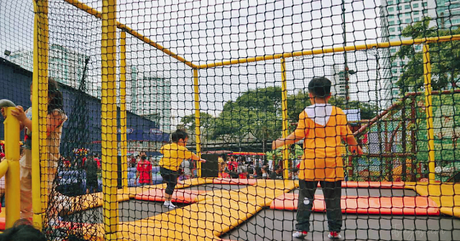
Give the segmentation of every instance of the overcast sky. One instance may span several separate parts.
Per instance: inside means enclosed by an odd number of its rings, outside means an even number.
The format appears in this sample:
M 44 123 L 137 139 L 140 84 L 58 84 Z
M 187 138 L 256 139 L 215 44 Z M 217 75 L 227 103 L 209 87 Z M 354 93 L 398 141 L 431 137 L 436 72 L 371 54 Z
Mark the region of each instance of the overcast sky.
M 250 57 L 336 46 L 343 46 L 342 10 L 341 1 L 335 0 L 310 1 L 296 0 L 204 1 L 182 0 L 152 1 L 148 0 L 144 1 L 119 0 L 117 17 L 119 21 L 197 65 Z M 235 99 L 244 91 L 258 87 L 281 86 L 281 76 L 279 60 L 200 70 L 201 108 L 217 116 L 226 101 Z M 100 86 L 100 21 L 60 0 L 50 0 L 50 42 L 62 45 L 91 57 L 89 76 L 88 80 Z M 171 78 L 173 115 L 181 116 L 193 113 L 193 102 L 192 69 L 132 37 L 128 35 L 128 63 L 138 67 L 142 74 Z M 0 56 L 4 57 L 4 50 L 16 51 L 32 49 L 33 17 L 32 0 L 18 0 L 16 1 L 0 1 Z M 369 43 L 375 43 L 380 33 L 378 15 L 380 0 L 346 0 L 345 10 L 347 45 Z M 312 76 L 323 75 L 330 76 L 335 68 L 343 68 L 343 53 L 333 55 L 295 58 L 287 60 L 287 81 L 290 94 L 305 88 Z M 363 101 L 375 100 L 374 84 L 375 74 L 375 59 L 365 53 L 349 53 L 347 57 L 351 69 L 357 70 L 358 74 L 351 77 L 351 98 Z M 102 11 L 101 1 L 92 1 L 84 0 L 87 5 Z

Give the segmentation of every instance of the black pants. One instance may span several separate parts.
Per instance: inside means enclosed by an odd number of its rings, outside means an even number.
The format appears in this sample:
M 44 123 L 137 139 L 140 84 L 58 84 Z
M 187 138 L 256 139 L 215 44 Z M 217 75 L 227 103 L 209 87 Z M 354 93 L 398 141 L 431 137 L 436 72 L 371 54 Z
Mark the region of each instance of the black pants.
M 320 181 L 321 186 L 324 194 L 329 231 L 333 231 L 340 232 L 342 225 L 341 195 L 341 181 L 334 182 L 330 182 Z M 317 188 L 318 181 L 311 181 L 299 180 L 300 190 L 298 200 L 298 204 L 296 230 L 303 231 L 310 231 L 310 215 L 311 215 L 315 192 Z
M 160 168 L 160 173 L 163 179 L 163 182 L 168 184 L 165 190 L 165 193 L 171 195 L 173 194 L 175 187 L 177 184 L 177 179 L 179 175 L 179 171 L 175 171 L 161 167 Z

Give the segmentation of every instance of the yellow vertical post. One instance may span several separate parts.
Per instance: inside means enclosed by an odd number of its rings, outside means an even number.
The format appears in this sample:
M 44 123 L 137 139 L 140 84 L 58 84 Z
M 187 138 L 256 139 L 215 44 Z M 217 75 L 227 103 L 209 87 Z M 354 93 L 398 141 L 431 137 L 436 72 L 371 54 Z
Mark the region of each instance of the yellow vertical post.
M 283 133 L 282 131 L 283 139 L 287 137 L 289 133 L 288 125 L 287 102 L 287 92 L 286 73 L 285 58 L 281 58 L 281 74 L 282 86 L 281 84 L 282 92 L 282 121 Z M 284 172 L 284 179 L 288 179 L 289 177 L 289 146 L 284 145 L 286 146 L 283 146 L 283 158 L 284 166 L 283 164 Z
M 34 23 L 34 38 L 33 71 L 32 98 L 32 188 L 33 221 L 35 226 L 40 229 L 42 228 L 43 216 L 46 210 L 48 201 L 48 192 L 40 192 L 48 189 L 48 164 L 40 165 L 48 160 L 48 153 L 46 143 L 46 120 L 47 112 L 48 80 L 48 0 L 34 0 L 34 10 L 35 14 Z
M 121 30 L 120 45 L 120 65 L 121 63 L 120 70 L 120 120 L 121 152 L 121 157 L 122 185 L 123 189 L 128 187 L 127 171 L 127 130 L 126 93 L 126 32 Z
M 431 81 L 431 65 L 429 51 L 429 46 L 427 42 L 423 46 L 423 56 L 424 76 L 425 100 L 427 124 L 428 138 L 428 149 L 429 171 L 429 182 L 431 183 L 435 181 L 435 160 L 434 139 L 433 118 L 432 101 L 432 97 L 431 90 L 432 92 Z
M 19 149 L 20 127 L 19 122 L 16 118 L 11 115 L 11 110 L 16 107 L 7 107 L 6 110 L 6 115 L 7 117 L 4 122 L 5 138 L 5 157 L 8 164 L 8 170 L 6 173 L 5 181 L 6 185 L 5 204 L 6 208 L 5 221 L 6 228 L 12 227 L 16 220 L 20 219 L 20 180 L 19 175 L 20 171 L 19 160 L 20 153 Z
M 116 0 L 103 0 L 102 15 L 102 34 L 101 53 L 102 71 L 101 126 L 102 134 L 101 138 L 102 154 L 102 168 L 103 190 L 103 212 L 104 222 L 105 240 L 117 240 L 118 211 L 117 192 L 117 120 L 116 97 L 116 29 Z
M 201 149 L 200 128 L 200 106 L 199 85 L 199 80 L 198 69 L 193 69 L 194 79 L 194 89 L 195 109 L 195 125 L 196 145 L 196 153 L 200 158 L 201 156 Z M 201 178 L 201 162 L 197 162 L 197 176 Z

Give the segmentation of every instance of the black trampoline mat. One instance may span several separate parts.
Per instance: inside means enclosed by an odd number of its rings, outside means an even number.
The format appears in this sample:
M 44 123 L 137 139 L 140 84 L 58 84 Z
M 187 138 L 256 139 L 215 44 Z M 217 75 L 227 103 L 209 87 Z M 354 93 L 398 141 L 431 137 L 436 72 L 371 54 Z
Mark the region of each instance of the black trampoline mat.
M 343 225 L 341 234 L 344 240 L 428 240 L 432 241 L 437 240 L 458 240 L 460 236 L 460 219 L 447 216 L 390 216 L 368 215 L 359 215 L 343 214 Z M 221 236 L 222 239 L 259 241 L 264 240 L 298 240 L 291 237 L 295 226 L 296 212 L 288 211 L 265 209 L 258 213 L 253 217 L 236 228 Z M 312 213 L 310 220 L 311 222 L 311 229 L 305 240 L 328 240 L 328 228 L 325 213 Z
M 163 202 L 145 201 L 132 199 L 128 201 L 119 202 L 119 218 L 120 222 L 126 222 L 139 220 L 144 219 L 164 213 L 169 211 L 169 209 L 163 206 Z M 66 217 L 64 217 L 64 221 L 67 221 L 81 223 L 103 223 L 102 206 L 97 208 L 90 209 L 72 214 Z M 174 203 L 178 208 L 183 207 L 190 204 Z
M 248 187 L 248 185 L 240 185 L 222 184 L 205 184 L 201 185 L 191 186 L 183 189 L 190 190 L 208 191 L 223 190 L 237 190 L 239 189 Z
M 402 189 L 383 189 L 361 188 L 342 188 L 342 196 L 360 196 L 381 197 L 398 197 L 409 196 L 413 197 L 418 195 L 414 190 Z M 318 195 L 323 195 L 322 188 L 318 187 L 315 194 Z M 291 192 L 297 194 L 299 193 L 299 189 L 295 189 Z

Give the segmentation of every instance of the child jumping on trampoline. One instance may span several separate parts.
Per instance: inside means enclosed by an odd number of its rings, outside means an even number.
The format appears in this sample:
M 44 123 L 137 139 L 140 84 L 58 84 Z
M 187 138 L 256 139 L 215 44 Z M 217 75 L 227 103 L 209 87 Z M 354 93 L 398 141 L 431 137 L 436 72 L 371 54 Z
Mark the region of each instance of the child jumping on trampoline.
M 290 145 L 304 139 L 303 147 L 304 151 L 300 165 L 299 172 L 299 182 L 300 190 L 298 198 L 298 204 L 296 230 L 293 235 L 294 238 L 303 239 L 310 230 L 310 217 L 314 199 L 314 195 L 319 181 L 324 193 L 329 230 L 329 239 L 337 239 L 341 238 L 340 232 L 342 227 L 341 192 L 341 182 L 344 178 L 343 160 L 344 150 L 342 140 L 347 143 L 352 154 L 361 154 L 363 153 L 356 140 L 348 127 L 345 113 L 339 108 L 328 104 L 330 97 L 331 82 L 326 77 L 318 77 L 312 79 L 308 85 L 309 95 L 312 105 L 306 107 L 299 117 L 298 125 L 295 131 L 285 138 L 281 138 L 272 142 L 272 150 L 285 145 Z
M 49 78 L 48 85 L 48 103 L 46 131 L 47 136 L 46 140 L 46 144 L 48 148 L 49 160 L 47 170 L 48 180 L 47 191 L 50 192 L 57 168 L 60 155 L 59 150 L 63 123 L 68 119 L 63 110 L 63 98 L 62 94 L 58 88 L 58 83 Z M 20 165 L 20 194 L 21 192 L 20 205 L 21 217 L 32 221 L 32 195 L 31 190 L 32 182 L 31 178 L 32 156 L 31 150 L 32 144 L 32 109 L 31 107 L 25 111 L 22 106 L 18 106 L 10 112 L 19 120 L 21 126 L 25 131 L 22 155 L 19 161 Z M 30 98 L 32 102 L 32 84 L 30 87 Z M 33 132 L 38 134 L 38 131 Z
M 206 160 L 202 159 L 198 156 L 190 151 L 185 147 L 188 140 L 188 134 L 184 131 L 180 129 L 171 134 L 172 144 L 167 144 L 162 147 L 160 151 L 163 155 L 159 163 L 160 169 L 160 173 L 163 178 L 163 182 L 167 183 L 167 186 L 165 190 L 165 199 L 164 206 L 172 210 L 176 207 L 171 201 L 172 197 L 177 181 L 179 174 L 178 170 L 179 170 L 181 164 L 184 159 L 190 159 L 202 162 L 206 162 Z

